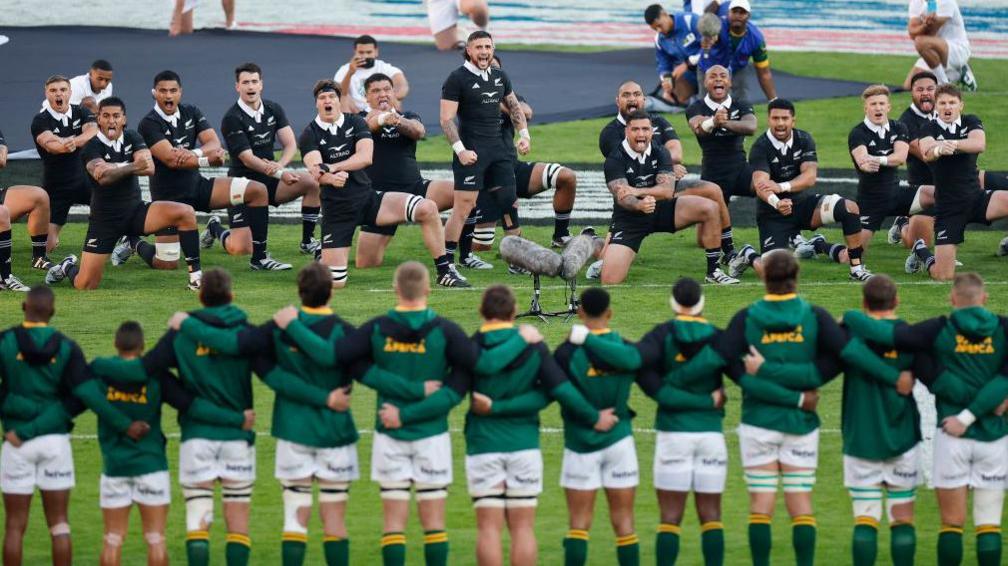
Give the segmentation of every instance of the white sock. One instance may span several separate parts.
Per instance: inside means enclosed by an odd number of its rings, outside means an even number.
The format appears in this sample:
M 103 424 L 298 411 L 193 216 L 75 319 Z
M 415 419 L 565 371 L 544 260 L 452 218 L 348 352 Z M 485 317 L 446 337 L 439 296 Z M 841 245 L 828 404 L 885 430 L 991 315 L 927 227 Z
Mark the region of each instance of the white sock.
M 932 68 L 931 71 L 938 79 L 939 84 L 945 84 L 949 82 L 944 66 L 939 64 L 938 66 Z

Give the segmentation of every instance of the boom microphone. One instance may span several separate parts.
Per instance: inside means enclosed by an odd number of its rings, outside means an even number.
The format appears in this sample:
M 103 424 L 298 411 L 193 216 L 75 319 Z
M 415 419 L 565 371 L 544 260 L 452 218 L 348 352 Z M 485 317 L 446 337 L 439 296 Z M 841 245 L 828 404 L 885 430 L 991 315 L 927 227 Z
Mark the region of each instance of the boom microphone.
M 499 251 L 503 259 L 508 263 L 525 269 L 536 275 L 543 275 L 551 277 L 558 277 L 564 269 L 564 262 L 560 255 L 533 242 L 517 236 L 509 236 L 502 238 L 499 247 Z
M 579 235 L 570 240 L 562 253 L 563 266 L 562 267 L 561 277 L 565 280 L 569 281 L 573 280 L 588 261 L 601 249 L 603 242 L 600 238 L 593 237 L 588 235 Z

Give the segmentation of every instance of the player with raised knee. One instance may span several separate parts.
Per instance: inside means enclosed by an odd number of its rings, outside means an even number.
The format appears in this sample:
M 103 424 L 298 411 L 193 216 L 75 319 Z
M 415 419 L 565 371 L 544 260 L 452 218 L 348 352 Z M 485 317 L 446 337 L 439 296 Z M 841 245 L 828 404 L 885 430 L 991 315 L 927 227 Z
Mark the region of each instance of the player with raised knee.
M 168 229 L 176 230 L 188 269 L 188 289 L 195 290 L 199 288 L 202 273 L 195 215 L 191 205 L 169 201 L 143 202 L 137 177 L 150 176 L 154 173 L 154 163 L 145 143 L 137 131 L 126 129 L 127 118 L 125 103 L 117 97 L 109 97 L 100 101 L 98 111 L 99 132 L 83 149 L 81 154 L 92 188 L 88 231 L 85 237 L 81 260 L 72 254 L 52 267 L 46 274 L 46 283 L 51 285 L 68 278 L 75 289 L 97 289 L 102 277 L 105 263 L 111 254 L 114 266 L 123 263 L 135 251 L 150 267 L 169 267 L 157 258 L 156 247 L 143 240 L 142 236 Z
M 367 105 L 361 114 L 372 134 L 374 146 L 372 164 L 364 170 L 377 191 L 412 194 L 433 201 L 439 212 L 452 208 L 454 186 L 452 180 L 431 180 L 423 177 L 416 160 L 416 143 L 425 137 L 426 131 L 419 115 L 409 111 L 401 112 L 396 109 L 400 102 L 396 99 L 393 79 L 384 74 L 376 73 L 364 80 L 364 88 Z M 370 224 L 361 227 L 357 241 L 355 263 L 357 268 L 379 267 L 383 262 L 385 251 L 397 229 L 396 225 L 381 226 Z
M 199 108 L 180 102 L 183 92 L 181 79 L 175 71 L 165 70 L 154 76 L 152 92 L 156 105 L 141 121 L 137 129 L 149 149 L 154 160 L 155 168 L 150 181 L 151 201 L 166 200 L 190 205 L 195 211 L 204 212 L 243 204 L 247 206 L 246 221 L 241 224 L 240 229 L 250 231 L 253 248 L 249 268 L 259 269 L 268 258 L 267 249 L 268 221 L 268 193 L 264 184 L 241 177 L 221 177 L 207 178 L 199 173 L 202 168 L 223 166 L 228 154 L 221 146 L 217 135 Z M 177 263 L 180 251 L 180 236 L 170 228 L 156 235 L 156 268 L 173 269 Z M 233 222 L 231 230 L 239 230 L 238 222 Z
M 624 141 L 619 148 L 607 157 L 604 167 L 607 186 L 614 199 L 612 222 L 609 229 L 609 242 L 603 251 L 600 279 L 603 284 L 617 284 L 624 281 L 644 239 L 650 234 L 664 232 L 671 233 L 698 224 L 697 241 L 705 251 L 707 262 L 706 282 L 716 284 L 738 284 L 738 280 L 728 276 L 717 266 L 721 255 L 720 240 L 721 226 L 717 204 L 709 199 L 693 195 L 678 195 L 671 161 L 667 150 L 653 142 L 652 124 L 646 111 L 638 110 L 628 115 Z
M 853 366 L 892 381 L 899 377 L 899 371 L 883 362 L 859 341 L 849 339 L 826 310 L 808 303 L 797 295 L 799 265 L 794 255 L 784 250 L 774 250 L 763 257 L 763 279 L 768 295 L 738 312 L 713 348 L 727 365 L 729 375 L 743 386 L 743 412 L 738 432 L 745 478 L 750 498 L 749 545 L 754 566 L 765 566 L 770 563 L 771 539 L 771 519 L 775 508 L 778 485 L 782 476 L 784 496 L 792 522 L 792 540 L 796 564 L 804 566 L 814 563 L 816 527 L 811 498 L 818 462 L 820 421 L 817 413 L 803 410 L 801 392 L 818 388 L 839 373 L 839 363 L 833 371 L 812 370 L 824 355 L 831 354 Z M 747 392 L 743 376 L 763 376 L 768 369 L 763 367 L 765 361 L 805 365 L 809 370 L 799 379 L 781 375 L 771 376 L 772 380 L 796 392 L 796 402 L 790 407 L 768 402 Z M 736 363 L 744 355 L 745 364 Z
M 388 226 L 409 222 L 420 223 L 424 242 L 438 271 L 438 284 L 447 287 L 469 287 L 468 283 L 455 272 L 450 253 L 445 253 L 444 234 L 437 205 L 432 201 L 414 194 L 376 191 L 365 171 L 373 162 L 373 137 L 364 118 L 359 115 L 340 111 L 340 87 L 330 80 L 319 80 L 313 88 L 318 115 L 306 127 L 299 140 L 299 146 L 305 163 L 321 187 L 323 211 L 321 250 L 317 258 L 331 270 L 334 288 L 343 288 L 347 285 L 349 250 L 356 227 L 366 225 Z
M 758 199 L 756 220 L 759 231 L 760 253 L 748 244 L 729 262 L 729 276 L 737 278 L 751 265 L 759 276 L 763 273 L 761 255 L 775 249 L 786 249 L 800 231 L 837 223 L 841 225 L 847 246 L 829 243 L 820 235 L 798 244 L 796 254 L 810 256 L 821 253 L 840 263 L 847 262 L 850 250 L 859 248 L 861 230 L 857 204 L 836 194 L 822 195 L 809 192 L 816 184 L 818 167 L 815 141 L 808 132 L 795 128 L 795 108 L 790 101 L 778 98 L 768 104 L 769 129 L 752 144 L 749 157 L 753 186 Z M 860 275 L 852 265 L 850 278 L 860 279 Z
M 11 224 L 27 215 L 27 231 L 31 239 L 34 265 L 35 257 L 46 257 L 46 242 L 48 237 L 49 217 L 49 199 L 47 193 L 40 187 L 25 185 L 16 185 L 5 188 L 0 187 L 0 291 L 28 292 L 29 287 L 12 274 L 11 250 L 12 246 Z M 2 132 L 0 132 L 0 169 L 6 168 L 8 149 Z
M 219 481 L 227 533 L 225 555 L 228 566 L 244 566 L 249 563 L 251 544 L 248 527 L 251 496 L 255 478 L 255 434 L 239 425 L 209 424 L 187 414 L 179 416 L 182 440 L 179 450 L 179 478 L 186 505 L 186 552 L 189 565 L 204 566 L 210 562 L 209 529 L 214 513 L 214 487 Z M 241 413 L 253 407 L 251 380 L 252 361 L 249 357 L 228 355 L 204 344 L 201 340 L 179 330 L 188 318 L 197 318 L 218 330 L 237 335 L 249 327 L 245 313 L 232 304 L 231 278 L 227 273 L 217 268 L 204 272 L 199 294 L 202 308 L 186 313 L 175 313 L 169 321 L 169 329 L 153 349 L 134 363 L 152 376 L 169 367 L 177 367 L 182 386 L 193 396 L 207 400 L 222 408 Z
M 98 437 L 102 455 L 102 471 L 100 483 L 100 501 L 105 527 L 100 562 L 103 566 L 118 566 L 122 561 L 122 547 L 127 534 L 131 509 L 136 503 L 141 519 L 143 536 L 147 547 L 147 565 L 168 565 L 167 543 L 165 533 L 170 501 L 170 479 L 165 451 L 166 439 L 161 428 L 161 405 L 166 402 L 182 414 L 204 423 L 240 427 L 249 431 L 254 423 L 254 412 L 250 409 L 241 412 L 222 408 L 185 390 L 177 378 L 166 370 L 151 374 L 128 362 L 142 356 L 144 348 L 143 330 L 138 322 L 128 321 L 121 324 L 115 334 L 116 356 L 97 357 L 91 364 L 91 371 L 99 378 L 86 383 L 94 395 L 105 398 L 117 411 L 112 419 L 99 414 Z
M 313 256 L 319 245 L 313 234 L 320 215 L 319 187 L 308 172 L 297 172 L 286 168 L 298 152 L 297 139 L 280 104 L 262 98 L 263 77 L 261 68 L 254 63 L 244 63 L 235 69 L 235 88 L 239 95 L 238 101 L 226 112 L 221 124 L 221 132 L 230 157 L 228 176 L 247 178 L 263 184 L 268 192 L 269 204 L 274 207 L 301 198 L 302 235 L 299 246 L 302 253 Z M 223 228 L 217 215 L 212 215 L 201 237 L 201 247 L 210 248 L 216 238 L 230 255 L 244 255 L 252 252 L 252 240 L 248 231 L 232 232 Z M 258 264 L 252 263 L 253 269 L 273 271 L 290 270 L 291 265 L 268 258 Z M 242 205 L 228 207 L 229 225 L 241 225 L 242 215 L 247 214 L 247 207 Z M 274 147 L 278 141 L 282 147 L 281 157 L 275 160 Z
M 935 396 L 939 429 L 935 435 L 933 478 L 941 520 L 937 549 L 938 564 L 961 564 L 963 551 L 962 540 L 970 490 L 973 496 L 973 521 L 976 531 L 977 562 L 982 566 L 1001 564 L 1002 543 L 1000 530 L 1005 479 L 1008 474 L 1008 423 L 1003 416 L 1008 387 L 1008 320 L 986 309 L 988 296 L 982 279 L 974 273 L 956 274 L 950 294 L 952 313 L 910 325 L 874 320 L 862 312 L 850 311 L 844 314 L 844 324 L 865 338 L 900 351 L 930 353 L 942 372 L 933 383 L 927 384 Z

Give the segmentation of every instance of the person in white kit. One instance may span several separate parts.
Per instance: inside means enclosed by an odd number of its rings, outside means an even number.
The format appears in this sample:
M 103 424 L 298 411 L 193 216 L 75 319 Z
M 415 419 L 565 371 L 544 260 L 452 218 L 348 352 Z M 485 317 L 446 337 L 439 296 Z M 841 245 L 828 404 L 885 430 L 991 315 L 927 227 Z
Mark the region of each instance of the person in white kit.
M 379 54 L 378 41 L 370 35 L 362 35 L 353 40 L 354 52 L 349 62 L 342 65 L 335 74 L 334 81 L 340 85 L 342 92 L 348 95 L 341 97 L 342 112 L 356 113 L 369 110 L 366 98 L 365 81 L 374 74 L 384 74 L 392 79 L 394 96 L 393 103 L 397 111 L 402 112 L 402 100 L 409 94 L 409 84 L 402 70 L 378 58 Z
M 909 89 L 911 78 L 921 70 L 930 70 L 939 80 L 939 84 L 958 81 L 970 91 L 976 91 L 978 87 L 976 79 L 968 64 L 971 53 L 970 45 L 962 15 L 957 0 L 910 0 L 908 14 L 908 34 L 913 41 L 915 49 L 920 56 L 910 70 L 904 83 L 904 88 Z
M 70 79 L 70 104 L 80 105 L 86 108 L 94 114 L 98 112 L 98 103 L 104 99 L 112 96 L 113 88 L 112 80 L 113 76 L 113 70 L 111 65 L 107 60 L 99 59 L 92 63 L 88 73 L 78 75 Z M 42 110 L 49 109 L 48 101 L 42 101 Z
M 466 44 L 459 35 L 458 25 L 459 15 L 463 14 L 469 17 L 473 24 L 481 30 L 486 30 L 489 18 L 489 9 L 488 0 L 425 0 L 428 16 L 429 26 L 438 50 L 463 49 Z M 461 36 L 467 36 L 471 30 L 467 30 Z

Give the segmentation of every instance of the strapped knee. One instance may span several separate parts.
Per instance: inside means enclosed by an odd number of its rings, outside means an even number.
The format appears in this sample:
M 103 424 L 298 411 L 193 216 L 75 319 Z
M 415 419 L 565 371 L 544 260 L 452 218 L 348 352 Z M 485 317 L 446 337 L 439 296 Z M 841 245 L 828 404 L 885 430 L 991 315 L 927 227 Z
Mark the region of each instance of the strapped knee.
M 888 519 L 891 525 L 895 520 L 893 514 L 893 508 L 899 505 L 912 504 L 915 500 L 915 488 L 911 488 L 902 489 L 888 489 L 887 494 L 886 508 Z
M 284 533 L 293 533 L 301 535 L 307 534 L 307 525 L 301 523 L 298 517 L 298 511 L 303 508 L 310 508 L 312 504 L 312 487 L 310 482 L 306 483 L 283 481 L 281 482 L 283 489 L 282 496 L 284 512 L 284 524 L 283 529 Z
M 251 482 L 244 482 L 224 484 L 221 487 L 221 497 L 223 503 L 250 503 L 251 499 L 253 484 L 255 483 Z
M 410 222 L 416 222 L 415 218 L 419 208 L 425 200 L 424 198 L 417 195 L 412 195 L 407 200 L 405 204 L 405 219 Z
M 242 177 L 231 178 L 231 181 L 229 191 L 230 205 L 235 206 L 244 203 L 245 199 L 245 193 L 250 182 L 249 179 Z
M 166 542 L 166 539 L 163 533 L 157 532 L 148 532 L 144 534 L 145 540 L 149 547 L 157 547 L 164 546 Z
M 506 231 L 512 231 L 520 228 L 520 220 L 517 206 L 511 206 L 513 207 L 507 208 L 501 219 L 502 228 Z
M 474 508 L 505 508 L 506 504 L 505 490 L 503 486 L 499 486 L 471 493 Z
M 786 493 L 810 493 L 815 483 L 815 471 L 801 471 L 797 472 L 785 472 L 783 475 L 783 491 Z
M 1001 522 L 1004 493 L 1003 489 L 974 489 L 973 498 L 973 515 L 974 523 L 978 528 L 982 526 L 999 526 Z
M 320 488 L 319 503 L 338 503 L 347 501 L 350 483 L 348 482 L 319 481 Z
M 538 493 L 533 490 L 507 489 L 505 492 L 505 504 L 507 509 L 530 508 L 537 507 L 538 501 Z
M 60 522 L 50 527 L 50 533 L 52 537 L 65 536 L 69 536 L 71 532 L 70 525 L 65 522 Z
M 156 242 L 155 245 L 155 259 L 166 262 L 177 262 L 181 254 L 181 248 L 179 242 L 166 243 Z
M 423 501 L 445 499 L 447 496 L 447 485 L 441 484 L 437 484 L 415 483 L 416 500 Z
M 836 205 L 843 202 L 843 197 L 837 194 L 830 194 L 822 197 L 818 204 L 822 225 L 829 225 L 839 220 L 835 216 Z
M 124 541 L 124 536 L 118 533 L 108 532 L 104 534 L 103 539 L 105 546 L 113 548 L 121 547 Z
M 189 487 L 183 486 L 183 495 L 185 502 L 187 531 L 191 532 L 196 531 L 205 531 L 213 521 L 213 512 L 214 508 L 213 495 L 214 497 L 213 489 L 200 487 Z
M 552 189 L 556 187 L 557 180 L 563 168 L 560 164 L 554 163 L 547 163 L 543 169 L 541 181 L 544 189 Z
M 333 284 L 338 284 L 340 285 L 345 284 L 348 278 L 348 269 L 346 265 L 342 266 L 329 266 L 330 273 L 332 278 Z
M 922 195 L 922 188 L 918 188 L 915 194 L 909 209 L 909 214 L 914 215 L 920 213 L 925 209 L 921 203 Z
M 494 226 L 488 227 L 478 227 L 474 229 L 473 236 L 473 244 L 489 247 L 492 246 L 495 240 L 495 235 L 496 231 Z
M 779 473 L 775 471 L 762 470 L 744 471 L 744 477 L 749 493 L 776 493 L 779 480 Z
M 384 500 L 393 500 L 408 501 L 410 498 L 410 492 L 411 482 L 407 481 L 399 481 L 397 482 L 384 482 L 380 483 L 380 497 Z
M 852 507 L 856 525 L 865 524 L 876 527 L 881 519 L 882 513 L 882 490 L 879 488 L 850 488 L 849 493 L 852 500 Z

